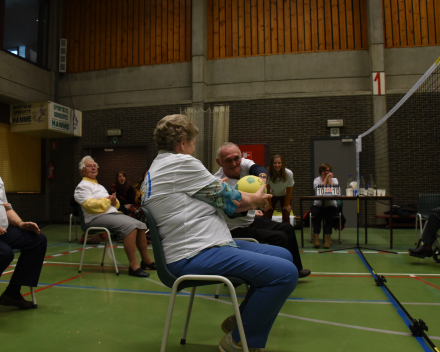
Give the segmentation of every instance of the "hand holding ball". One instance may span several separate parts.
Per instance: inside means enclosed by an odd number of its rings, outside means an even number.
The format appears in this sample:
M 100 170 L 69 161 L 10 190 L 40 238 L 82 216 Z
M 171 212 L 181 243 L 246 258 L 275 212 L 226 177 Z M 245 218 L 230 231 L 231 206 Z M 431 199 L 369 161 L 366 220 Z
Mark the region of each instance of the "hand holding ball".
M 258 177 L 256 176 L 250 175 L 242 178 L 238 181 L 235 187 L 235 189 L 243 192 L 250 193 L 255 193 L 259 190 L 260 190 L 263 185 L 264 187 L 264 182 Z M 264 193 L 266 193 L 266 189 L 264 189 Z

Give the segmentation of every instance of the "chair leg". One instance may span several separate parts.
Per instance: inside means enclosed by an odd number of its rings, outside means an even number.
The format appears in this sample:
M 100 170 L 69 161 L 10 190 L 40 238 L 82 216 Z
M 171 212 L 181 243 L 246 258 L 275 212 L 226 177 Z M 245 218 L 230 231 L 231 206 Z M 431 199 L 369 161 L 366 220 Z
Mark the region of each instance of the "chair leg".
M 32 287 L 30 287 L 31 292 L 32 300 L 34 307 L 32 308 L 36 309 L 37 307 L 36 297 L 35 295 L 34 288 Z
M 103 255 L 102 257 L 101 266 L 104 266 L 104 261 L 105 257 L 106 247 L 108 239 L 106 239 L 104 245 Z
M 70 214 L 69 230 L 69 243 L 71 243 L 71 235 L 72 219 L 72 214 Z
M 190 317 L 192 309 L 194 299 L 196 288 L 197 287 L 193 287 L 191 291 L 190 299 L 188 307 L 187 314 L 186 318 L 183 332 L 182 337 L 180 343 L 181 345 L 185 345 L 186 343 L 186 336 L 189 324 Z
M 239 331 L 240 337 L 241 343 L 242 341 L 243 352 L 249 352 L 246 338 L 240 313 L 239 306 L 236 294 L 235 289 L 231 282 L 230 281 L 226 283 L 229 289 L 232 301 L 237 322 L 237 326 Z
M 164 331 L 161 348 L 160 352 L 164 352 L 166 351 L 167 341 L 171 324 L 172 316 L 175 300 L 177 294 L 177 290 L 178 284 L 175 283 L 173 286 L 170 297 L 170 300 L 166 319 Z
M 88 230 L 87 230 L 84 236 L 83 251 L 82 250 L 80 265 L 78 273 L 81 273 L 83 261 L 85 251 L 86 247 L 87 240 L 88 234 Z
M 77 235 L 77 224 L 76 219 L 74 219 L 75 233 L 75 239 L 78 240 Z
M 339 242 L 341 245 L 341 217 L 342 217 L 340 213 L 339 215 Z
M 218 299 L 219 297 L 220 290 L 221 286 L 221 284 L 218 284 L 216 288 L 215 298 Z
M 111 237 L 110 232 L 106 229 L 108 241 L 109 241 L 110 248 L 114 261 L 115 269 L 117 277 L 118 275 L 119 277 L 119 272 L 116 259 L 115 256 L 113 246 Z M 105 247 L 104 250 L 105 252 Z
M 313 236 L 312 221 L 312 216 L 310 212 L 309 218 L 309 222 L 310 236 L 310 243 L 314 242 L 313 241 Z

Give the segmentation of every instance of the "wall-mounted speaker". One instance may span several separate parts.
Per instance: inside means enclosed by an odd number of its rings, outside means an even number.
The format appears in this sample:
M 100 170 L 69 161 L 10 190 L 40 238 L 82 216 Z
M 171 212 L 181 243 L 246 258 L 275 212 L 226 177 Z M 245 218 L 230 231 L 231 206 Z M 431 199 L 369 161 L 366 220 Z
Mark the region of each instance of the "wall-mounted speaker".
M 64 73 L 65 73 L 67 68 L 66 66 L 66 62 L 67 44 L 67 39 L 60 39 L 60 43 L 59 60 L 59 72 Z

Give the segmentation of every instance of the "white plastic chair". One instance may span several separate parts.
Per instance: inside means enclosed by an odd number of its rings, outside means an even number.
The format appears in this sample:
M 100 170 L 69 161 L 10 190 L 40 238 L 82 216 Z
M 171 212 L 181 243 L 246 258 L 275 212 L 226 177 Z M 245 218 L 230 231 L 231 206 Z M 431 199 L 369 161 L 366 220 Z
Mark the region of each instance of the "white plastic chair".
M 107 241 L 109 242 L 110 248 L 113 258 L 115 267 L 116 275 L 119 275 L 117 264 L 114 253 L 112 241 L 110 232 L 107 228 L 103 227 L 92 227 L 88 228 L 85 224 L 83 212 L 82 207 L 79 210 L 79 215 L 81 227 L 84 232 L 85 232 L 84 241 L 80 264 L 78 273 L 81 273 L 84 255 L 88 238 L 89 232 L 96 233 L 97 231 L 101 232 L 106 231 L 107 235 L 106 241 L 104 245 L 104 249 L 101 264 L 102 267 L 104 265 L 104 261 L 106 249 Z

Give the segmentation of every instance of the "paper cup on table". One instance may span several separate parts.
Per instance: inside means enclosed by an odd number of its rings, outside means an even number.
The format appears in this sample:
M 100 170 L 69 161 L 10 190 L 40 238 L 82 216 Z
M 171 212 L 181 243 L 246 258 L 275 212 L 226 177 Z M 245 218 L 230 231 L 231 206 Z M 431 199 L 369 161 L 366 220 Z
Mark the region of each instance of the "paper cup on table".
M 347 189 L 346 190 L 346 196 L 353 196 L 353 189 L 351 188 Z
M 386 189 L 378 189 L 377 191 L 377 195 L 380 196 L 385 196 L 386 194 Z

